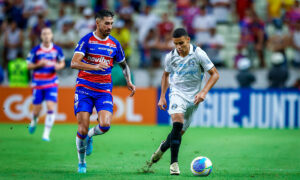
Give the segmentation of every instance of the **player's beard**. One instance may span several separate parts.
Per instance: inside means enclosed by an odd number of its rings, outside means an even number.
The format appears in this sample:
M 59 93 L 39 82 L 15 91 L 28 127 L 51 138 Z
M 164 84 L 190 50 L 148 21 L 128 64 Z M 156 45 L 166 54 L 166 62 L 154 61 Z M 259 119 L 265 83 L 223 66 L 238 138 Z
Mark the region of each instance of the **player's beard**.
M 107 37 L 111 32 L 111 30 L 100 30 L 100 33 L 105 37 Z

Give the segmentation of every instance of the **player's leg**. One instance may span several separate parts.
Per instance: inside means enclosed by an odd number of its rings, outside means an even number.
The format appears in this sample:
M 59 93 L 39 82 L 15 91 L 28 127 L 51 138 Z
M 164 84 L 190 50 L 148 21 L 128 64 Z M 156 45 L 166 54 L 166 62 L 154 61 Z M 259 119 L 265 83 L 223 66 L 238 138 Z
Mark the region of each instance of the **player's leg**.
M 89 123 L 90 113 L 88 112 L 80 112 L 76 115 L 78 122 L 78 129 L 76 139 L 76 143 L 78 155 L 79 162 L 78 165 L 78 172 L 81 173 L 86 173 L 86 162 L 85 158 L 86 156 L 87 138 Z
M 173 175 L 179 175 L 180 173 L 178 165 L 178 155 L 181 142 L 181 134 L 183 126 L 184 120 L 184 114 L 182 113 L 174 113 L 176 114 L 171 114 L 172 122 L 173 122 L 173 126 L 170 137 L 170 143 L 171 157 L 170 174 Z
M 33 107 L 33 111 L 31 122 L 28 129 L 29 129 L 29 133 L 32 134 L 35 132 L 36 126 L 38 122 L 39 118 L 40 110 L 41 112 L 42 107 L 41 103 L 42 103 L 44 97 L 43 96 L 43 90 L 35 89 L 33 89 L 32 97 L 33 99 L 33 103 L 32 101 Z
M 57 100 L 57 93 L 58 89 L 57 87 L 54 87 L 43 90 L 45 91 L 45 97 L 47 108 L 47 113 L 45 121 L 45 126 L 43 136 L 43 140 L 46 141 L 50 141 L 50 138 L 49 138 L 51 130 L 55 121 L 55 108 Z
M 43 135 L 43 140 L 46 141 L 50 141 L 50 133 L 52 128 L 55 121 L 55 109 L 56 103 L 52 101 L 46 101 L 47 108 L 47 112 L 45 120 L 45 125 Z
M 101 135 L 109 131 L 112 118 L 113 108 L 113 102 L 112 97 L 110 94 L 106 93 L 101 93 L 97 98 L 95 102 L 95 106 L 98 113 L 98 120 L 99 124 L 89 130 L 88 136 L 91 137 L 97 135 Z
M 77 94 L 76 92 L 74 100 L 74 110 L 78 123 L 78 129 L 76 139 L 76 144 L 78 155 L 79 162 L 78 167 L 78 172 L 81 173 L 85 173 L 86 171 L 86 161 L 85 161 L 87 142 L 87 137 L 89 125 L 90 115 L 92 112 L 94 105 L 93 100 L 90 96 L 82 94 Z

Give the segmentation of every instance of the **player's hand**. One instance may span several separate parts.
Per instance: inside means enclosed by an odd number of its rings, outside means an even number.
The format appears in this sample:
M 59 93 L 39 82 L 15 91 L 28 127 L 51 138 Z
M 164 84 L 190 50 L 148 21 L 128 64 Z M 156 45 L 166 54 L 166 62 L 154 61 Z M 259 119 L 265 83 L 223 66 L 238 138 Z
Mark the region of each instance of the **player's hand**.
M 201 91 L 202 92 L 200 92 L 195 96 L 194 103 L 196 105 L 200 104 L 199 103 L 204 101 L 206 96 L 206 93 Z
M 159 108 L 162 110 L 166 110 L 167 108 L 167 103 L 165 98 L 160 98 L 160 99 L 158 103 Z
M 99 62 L 99 64 L 95 65 L 95 70 L 99 70 L 104 71 L 108 68 L 110 67 L 107 63 L 103 62 Z
M 43 59 L 39 61 L 38 61 L 36 65 L 39 67 L 43 67 L 47 65 L 48 61 Z
M 131 92 L 130 97 L 131 97 L 135 94 L 136 88 L 132 83 L 128 83 L 127 86 L 128 88 Z

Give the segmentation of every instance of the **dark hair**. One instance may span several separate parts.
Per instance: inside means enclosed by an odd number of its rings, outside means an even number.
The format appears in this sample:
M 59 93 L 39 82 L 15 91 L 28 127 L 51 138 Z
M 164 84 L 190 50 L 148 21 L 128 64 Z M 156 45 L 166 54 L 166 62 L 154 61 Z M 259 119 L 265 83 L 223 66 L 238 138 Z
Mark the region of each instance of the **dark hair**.
M 96 14 L 95 18 L 97 19 L 98 18 L 103 19 L 105 17 L 114 17 L 114 13 L 112 11 L 105 9 L 101 9 L 103 10 L 98 11 Z
M 178 38 L 184 36 L 188 36 L 188 35 L 187 31 L 183 28 L 178 28 L 174 30 L 173 34 L 173 38 Z

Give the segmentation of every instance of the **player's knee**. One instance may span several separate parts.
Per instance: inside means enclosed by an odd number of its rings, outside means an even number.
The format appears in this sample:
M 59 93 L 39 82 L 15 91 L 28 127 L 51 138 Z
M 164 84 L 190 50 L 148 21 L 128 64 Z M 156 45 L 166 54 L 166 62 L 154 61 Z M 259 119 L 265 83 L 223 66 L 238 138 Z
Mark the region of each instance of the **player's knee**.
M 110 128 L 110 124 L 102 124 L 104 125 L 99 125 L 99 129 L 104 133 L 108 132 Z
M 78 132 L 82 135 L 84 136 L 88 134 L 88 127 L 83 126 L 79 126 L 78 128 Z

